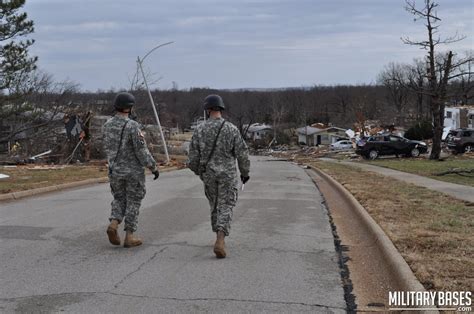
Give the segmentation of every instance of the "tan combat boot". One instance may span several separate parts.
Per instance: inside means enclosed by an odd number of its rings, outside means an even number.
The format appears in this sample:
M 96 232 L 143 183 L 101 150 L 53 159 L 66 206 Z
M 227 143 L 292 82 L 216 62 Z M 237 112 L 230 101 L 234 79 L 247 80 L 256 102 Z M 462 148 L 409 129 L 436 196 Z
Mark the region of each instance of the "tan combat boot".
M 110 243 L 114 245 L 120 245 L 121 243 L 121 241 L 118 233 L 118 229 L 119 221 L 113 219 L 109 225 L 107 229 L 107 233 Z
M 224 242 L 225 235 L 223 231 L 218 231 L 214 248 L 214 252 L 217 258 L 224 258 L 226 257 L 225 244 L 225 240 Z
M 139 238 L 134 236 L 132 231 L 126 231 L 126 236 L 124 242 L 124 247 L 128 248 L 133 247 L 139 246 L 142 244 L 142 240 Z

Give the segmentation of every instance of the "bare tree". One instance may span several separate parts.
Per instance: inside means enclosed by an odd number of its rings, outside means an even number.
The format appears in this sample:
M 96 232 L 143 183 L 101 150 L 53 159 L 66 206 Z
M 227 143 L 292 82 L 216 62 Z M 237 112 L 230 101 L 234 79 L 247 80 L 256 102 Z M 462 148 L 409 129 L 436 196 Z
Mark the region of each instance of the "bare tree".
M 250 98 L 249 99 L 250 93 L 249 91 L 244 91 L 236 93 L 221 93 L 224 98 L 224 102 L 226 103 L 226 109 L 227 113 L 231 119 L 236 125 L 241 133 L 244 137 L 247 131 L 250 125 L 254 123 L 256 118 L 256 106 L 255 101 Z
M 409 95 L 409 91 L 406 87 L 408 80 L 408 74 L 406 71 L 406 67 L 400 64 L 395 63 L 391 63 L 379 74 L 378 79 L 379 83 L 383 85 L 386 89 L 388 102 L 396 108 L 397 114 L 397 124 L 400 125 L 403 123 L 404 110 L 407 106 Z
M 340 86 L 335 86 L 334 91 L 335 103 L 339 105 L 342 112 L 342 119 L 346 118 L 346 115 L 348 110 L 352 105 L 351 101 L 353 101 L 353 98 L 351 94 L 350 86 L 346 86 L 342 85 Z
M 277 94 L 273 93 L 271 96 L 270 102 L 271 114 L 273 133 L 273 140 L 277 140 L 277 134 L 282 123 L 283 119 L 287 113 L 287 111 L 286 106 L 282 103 L 280 98 Z
M 459 76 L 454 75 L 452 86 L 452 91 L 451 91 L 454 96 L 456 104 L 464 105 L 468 105 L 474 98 L 474 51 L 472 50 L 465 53 L 464 59 L 468 61 L 461 66 L 456 69 Z
M 416 97 L 416 115 L 417 121 L 420 121 L 426 119 L 424 107 L 425 107 L 425 96 L 423 92 L 424 89 L 427 84 L 427 77 L 426 68 L 423 60 L 415 59 L 413 66 L 407 65 L 405 66 L 407 70 L 408 80 L 408 87 L 411 91 L 415 93 Z
M 433 122 L 433 142 L 430 159 L 439 160 L 441 151 L 441 144 L 443 129 L 445 104 L 447 97 L 448 84 L 451 79 L 461 76 L 460 73 L 453 75 L 455 69 L 470 61 L 466 59 L 453 63 L 453 52 L 451 51 L 441 54 L 437 54 L 439 45 L 450 44 L 466 38 L 457 34 L 453 36 L 445 38 L 441 38 L 438 31 L 440 19 L 437 15 L 436 9 L 439 5 L 432 0 L 424 0 L 424 4 L 421 9 L 416 8 L 415 1 L 406 0 L 406 10 L 415 16 L 415 22 L 419 19 L 424 21 L 427 32 L 427 39 L 418 41 L 412 40 L 408 37 L 401 39 L 405 44 L 414 45 L 419 47 L 428 51 L 427 60 L 427 72 L 428 86 L 422 88 L 421 92 L 428 96 Z
M 140 73 L 139 65 L 137 63 L 135 72 L 132 77 L 128 77 L 128 80 L 130 85 L 129 89 L 130 91 L 141 90 L 145 90 L 145 83 Z M 156 85 L 159 81 L 163 79 L 163 76 L 157 77 L 157 73 L 153 72 L 152 73 L 150 69 L 146 68 L 144 70 L 146 79 L 150 87 Z M 174 83 L 173 86 L 175 86 Z
M 39 146 L 40 142 L 44 142 L 47 138 L 56 136 L 53 130 L 57 128 L 57 122 L 62 121 L 63 113 L 67 111 L 72 99 L 72 95 L 78 91 L 78 85 L 70 81 L 54 82 L 53 77 L 49 74 L 40 71 L 36 71 L 24 76 L 22 80 L 17 80 L 15 85 L 10 87 L 8 104 L 1 107 L 0 114 L 1 119 L 9 124 L 3 125 L 6 131 L 2 132 L 0 138 L 0 142 L 8 142 L 13 140 L 20 134 L 29 134 L 28 137 L 33 146 Z

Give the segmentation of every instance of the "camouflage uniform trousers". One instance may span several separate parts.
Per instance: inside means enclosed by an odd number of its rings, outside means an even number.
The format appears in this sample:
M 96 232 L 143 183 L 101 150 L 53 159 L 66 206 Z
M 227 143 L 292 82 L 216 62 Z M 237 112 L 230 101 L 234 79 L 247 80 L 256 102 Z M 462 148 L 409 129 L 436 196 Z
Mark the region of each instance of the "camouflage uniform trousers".
M 114 198 L 111 204 L 112 208 L 111 213 L 110 220 L 117 220 L 120 222 L 125 219 L 125 225 L 124 230 L 134 232 L 137 230 L 139 210 L 142 201 L 146 193 L 145 184 L 145 176 L 143 172 L 142 174 L 132 175 L 126 177 L 118 176 L 109 176 L 111 191 Z
M 237 185 L 237 179 L 235 178 L 218 179 L 209 174 L 205 173 L 201 176 L 204 184 L 205 194 L 210 204 L 212 232 L 223 231 L 227 237 L 230 233 L 233 210 L 236 204 L 238 196 Z

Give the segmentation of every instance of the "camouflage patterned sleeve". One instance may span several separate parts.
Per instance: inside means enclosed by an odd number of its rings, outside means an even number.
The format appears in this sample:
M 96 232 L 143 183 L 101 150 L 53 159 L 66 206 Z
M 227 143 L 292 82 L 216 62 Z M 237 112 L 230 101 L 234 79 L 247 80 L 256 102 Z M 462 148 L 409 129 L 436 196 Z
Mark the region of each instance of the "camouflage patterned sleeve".
M 112 155 L 111 141 L 112 142 L 108 135 L 111 132 L 108 132 L 107 128 L 107 124 L 102 127 L 102 141 L 107 160 L 109 163 Z
M 250 166 L 249 153 L 247 145 L 243 139 L 240 133 L 237 129 L 235 129 L 234 142 L 234 152 L 237 159 L 238 163 L 239 170 L 241 175 L 245 177 L 249 176 Z
M 156 162 L 151 154 L 148 149 L 146 144 L 145 139 L 143 134 L 136 123 L 131 123 L 130 130 L 131 134 L 131 138 L 136 156 L 142 165 L 148 168 L 153 171 L 156 167 Z
M 188 160 L 188 167 L 197 175 L 199 175 L 200 158 L 201 158 L 200 154 L 199 143 L 198 138 L 199 138 L 198 134 L 198 130 L 195 130 L 192 137 L 189 149 Z

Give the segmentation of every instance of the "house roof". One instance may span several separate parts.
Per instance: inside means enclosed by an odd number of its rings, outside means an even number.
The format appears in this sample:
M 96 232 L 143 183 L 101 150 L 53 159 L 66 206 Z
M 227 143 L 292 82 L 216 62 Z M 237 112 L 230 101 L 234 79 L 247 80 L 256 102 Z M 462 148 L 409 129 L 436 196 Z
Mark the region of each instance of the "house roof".
M 253 123 L 255 124 L 250 125 L 247 131 L 247 132 L 254 133 L 252 132 L 257 132 L 265 130 L 270 130 L 273 128 L 269 125 L 257 123 Z
M 316 128 L 309 126 L 305 127 L 302 127 L 297 129 L 297 132 L 300 134 L 307 135 L 311 135 L 319 133 L 322 133 L 331 130 L 335 130 L 343 132 L 347 131 L 346 130 L 338 127 L 330 127 L 323 129 Z
M 306 135 L 310 135 L 318 133 L 323 130 L 321 129 L 316 128 L 309 126 L 305 126 L 307 127 L 302 127 L 297 129 L 297 132 L 300 134 Z
M 323 131 L 334 130 L 332 129 L 345 132 L 347 129 L 345 129 L 337 127 L 328 127 L 328 128 L 323 130 Z

